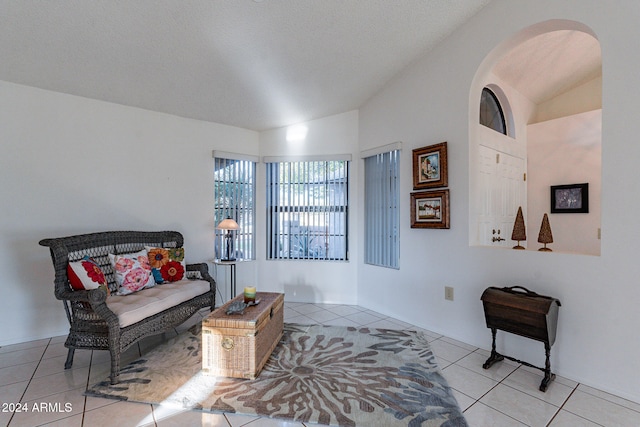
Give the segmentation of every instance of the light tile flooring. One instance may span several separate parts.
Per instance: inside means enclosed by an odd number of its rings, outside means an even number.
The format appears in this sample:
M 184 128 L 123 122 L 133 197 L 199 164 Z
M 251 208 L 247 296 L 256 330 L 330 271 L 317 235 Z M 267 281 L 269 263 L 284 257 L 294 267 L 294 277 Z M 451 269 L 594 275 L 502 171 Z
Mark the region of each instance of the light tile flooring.
M 65 337 L 49 338 L 0 348 L 0 425 L 17 426 L 125 426 L 301 427 L 305 424 L 229 414 L 208 414 L 196 412 L 176 412 L 161 406 L 123 402 L 86 396 L 82 394 L 87 387 L 107 377 L 109 372 L 109 357 L 106 351 L 76 351 L 73 369 L 65 371 L 63 366 L 67 352 L 63 345 Z M 424 330 L 445 377 L 451 386 L 470 426 L 474 427 L 489 426 L 640 426 L 640 405 L 560 377 L 552 382 L 546 394 L 538 391 L 542 372 L 505 361 L 485 371 L 481 366 L 488 356 L 486 351 Z M 416 327 L 357 306 L 318 304 L 285 303 L 285 322 L 403 329 Z M 132 361 L 168 337 L 164 335 L 145 340 L 129 349 L 123 357 L 125 363 Z M 207 311 L 202 311 L 176 330 L 172 335 L 200 321 Z M 11 413 L 16 404 L 25 411 Z

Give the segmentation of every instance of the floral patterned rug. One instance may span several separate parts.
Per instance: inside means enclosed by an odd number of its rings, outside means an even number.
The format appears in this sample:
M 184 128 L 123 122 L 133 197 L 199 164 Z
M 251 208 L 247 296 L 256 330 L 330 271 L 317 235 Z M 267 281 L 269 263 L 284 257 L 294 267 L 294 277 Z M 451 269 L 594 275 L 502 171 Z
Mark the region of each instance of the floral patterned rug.
M 313 325 L 285 324 L 284 336 L 256 380 L 209 377 L 201 373 L 201 342 L 199 324 L 163 344 L 121 370 L 119 385 L 110 385 L 108 379 L 88 389 L 86 395 L 163 405 L 183 409 L 244 414 L 328 425 L 349 426 L 468 426 L 439 368 L 425 337 L 420 333 L 396 330 Z

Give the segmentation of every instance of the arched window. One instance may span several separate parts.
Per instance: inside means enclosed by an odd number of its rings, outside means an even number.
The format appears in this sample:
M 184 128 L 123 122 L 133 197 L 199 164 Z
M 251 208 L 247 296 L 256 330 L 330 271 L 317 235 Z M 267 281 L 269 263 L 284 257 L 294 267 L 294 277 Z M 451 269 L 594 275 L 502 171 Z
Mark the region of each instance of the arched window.
M 480 106 L 480 124 L 490 128 L 507 136 L 507 130 L 504 113 L 500 103 L 493 91 L 485 87 L 482 91 Z

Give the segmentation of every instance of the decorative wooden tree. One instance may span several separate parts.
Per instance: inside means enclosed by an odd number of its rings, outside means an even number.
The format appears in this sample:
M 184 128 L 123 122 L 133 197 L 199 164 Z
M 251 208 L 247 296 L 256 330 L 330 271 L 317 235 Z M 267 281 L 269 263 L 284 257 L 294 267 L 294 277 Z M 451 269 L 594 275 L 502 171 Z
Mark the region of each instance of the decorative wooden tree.
M 546 245 L 553 242 L 553 238 L 551 229 L 547 214 L 545 212 L 542 222 L 541 227 L 538 238 L 538 242 L 544 244 L 544 247 L 540 248 L 539 251 L 553 251 L 549 247 L 548 249 Z
M 513 229 L 511 239 L 517 241 L 517 245 L 513 247 L 513 249 L 522 250 L 526 249 L 520 245 L 520 241 L 526 240 L 526 233 L 525 224 L 524 220 L 521 205 L 518 210 Z

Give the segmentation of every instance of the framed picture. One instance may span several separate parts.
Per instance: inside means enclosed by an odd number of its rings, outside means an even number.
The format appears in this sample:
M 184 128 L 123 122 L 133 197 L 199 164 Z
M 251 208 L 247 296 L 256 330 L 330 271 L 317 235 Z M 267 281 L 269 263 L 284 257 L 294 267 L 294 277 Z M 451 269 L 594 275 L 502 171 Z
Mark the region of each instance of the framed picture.
M 449 189 L 439 190 L 411 193 L 411 228 L 425 228 L 446 229 L 450 229 L 449 198 Z
M 589 213 L 589 206 L 588 183 L 583 183 L 581 184 L 559 185 L 550 187 L 551 208 L 550 213 Z
M 438 144 L 413 150 L 413 183 L 414 190 L 442 187 L 448 186 L 447 163 L 447 142 Z

